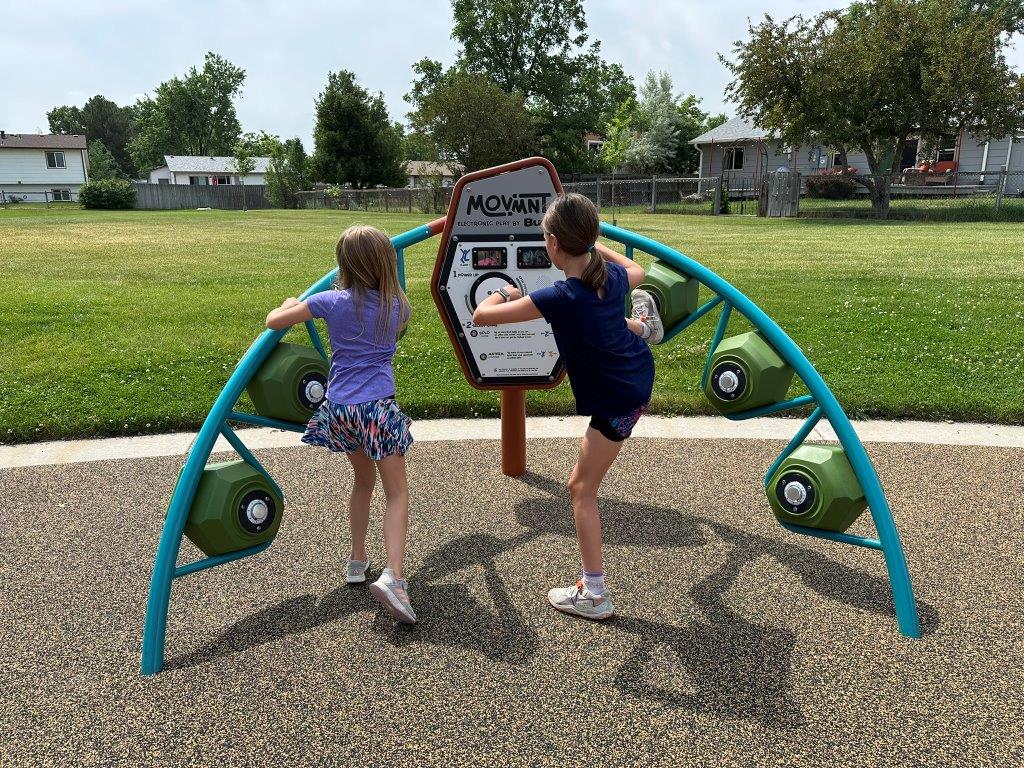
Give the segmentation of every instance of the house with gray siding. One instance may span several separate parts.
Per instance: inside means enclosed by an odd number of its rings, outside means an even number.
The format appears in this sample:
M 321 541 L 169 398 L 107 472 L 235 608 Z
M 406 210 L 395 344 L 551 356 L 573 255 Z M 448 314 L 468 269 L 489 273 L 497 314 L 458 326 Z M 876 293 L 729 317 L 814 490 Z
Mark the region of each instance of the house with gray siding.
M 811 145 L 789 147 L 748 121 L 737 117 L 689 141 L 700 153 L 699 174 L 701 178 L 724 175 L 729 181 L 731 189 L 753 187 L 765 173 L 780 170 L 794 171 L 806 175 L 839 165 L 839 154 L 827 147 Z M 988 140 L 962 130 L 958 136 L 948 138 L 945 144 L 925 159 L 919 138 L 909 139 L 902 151 L 900 170 L 915 167 L 920 160 L 928 159 L 942 171 L 960 171 L 960 184 L 992 184 L 992 178 L 984 175 L 1005 170 L 1014 173 L 1008 178 L 1007 192 L 1018 193 L 1024 188 L 1024 135 Z M 852 151 L 847 154 L 847 165 L 863 173 L 868 173 L 868 163 L 863 153 Z
M 15 134 L 0 130 L 0 193 L 6 201 L 14 199 L 26 202 L 43 202 L 47 200 L 68 201 L 77 200 L 78 189 L 89 180 L 89 169 L 86 137 L 82 135 Z
M 235 170 L 235 158 L 226 156 L 187 156 L 165 155 L 165 164 L 150 171 L 148 179 L 149 183 L 157 184 L 213 186 L 220 185 L 262 185 L 266 183 L 266 176 L 271 161 L 270 157 L 254 157 L 254 166 L 251 174 L 239 175 Z

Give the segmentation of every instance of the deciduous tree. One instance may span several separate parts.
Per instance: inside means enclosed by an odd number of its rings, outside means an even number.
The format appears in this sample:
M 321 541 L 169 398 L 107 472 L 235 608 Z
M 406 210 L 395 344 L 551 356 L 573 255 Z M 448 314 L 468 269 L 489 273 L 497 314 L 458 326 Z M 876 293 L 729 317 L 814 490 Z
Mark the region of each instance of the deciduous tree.
M 134 106 L 135 134 L 129 144 L 129 150 L 136 165 L 143 171 L 163 164 L 163 156 L 167 154 L 198 155 L 231 155 L 242 131 L 235 111 L 235 101 L 241 93 L 245 78 L 245 72 L 217 54 L 207 53 L 202 70 L 192 67 L 184 77 L 174 77 L 157 86 L 152 97 L 142 99 Z
M 51 133 L 70 134 L 84 134 L 90 142 L 94 140 L 100 141 L 113 157 L 119 170 L 133 176 L 138 172 L 129 154 L 128 145 L 133 135 L 132 108 L 122 107 L 99 94 L 89 99 L 82 107 L 72 106 L 58 106 L 46 113 Z
M 112 154 L 99 139 L 88 142 L 89 176 L 90 181 L 124 178 L 124 174 L 118 166 Z
M 523 95 L 518 90 L 508 94 L 486 76 L 456 68 L 452 68 L 427 84 L 423 84 L 410 98 L 415 98 L 416 109 L 408 115 L 414 131 L 428 138 L 438 159 L 457 163 L 470 171 L 503 163 L 536 153 L 537 145 L 534 117 L 526 107 Z
M 396 186 L 406 182 L 401 163 L 401 137 L 390 120 L 382 94 L 371 94 L 358 84 L 352 71 L 329 72 L 327 86 L 315 101 L 316 117 L 312 166 L 316 180 L 338 184 L 350 184 L 355 187 Z
M 619 65 L 606 63 L 601 56 L 599 42 L 588 43 L 587 25 L 582 0 L 453 0 L 454 27 L 452 36 L 461 46 L 458 64 L 469 72 L 485 75 L 507 93 L 521 93 L 527 106 L 534 113 L 542 150 L 563 171 L 596 170 L 600 160 L 586 149 L 584 135 L 589 131 L 599 131 L 614 115 L 622 102 L 633 98 L 633 83 Z M 435 70 L 419 74 L 437 77 L 440 73 Z
M 953 0 L 871 0 L 809 18 L 797 16 L 778 23 L 769 16 L 749 29 L 749 40 L 735 43 L 732 60 L 722 58 L 735 77 L 726 90 L 743 115 L 788 144 L 817 143 L 862 151 L 872 176 L 860 178 L 869 190 L 876 216 L 888 217 L 891 174 L 897 170 L 903 144 L 911 136 L 934 137 L 967 129 L 980 136 L 1001 137 L 1024 128 L 1024 87 L 1019 74 L 1009 66 L 1004 55 L 1013 35 L 1023 30 L 1024 3 Z
M 246 192 L 245 187 L 246 186 L 244 177 L 253 173 L 256 166 L 256 162 L 250 143 L 240 140 L 234 146 L 232 165 L 233 172 L 237 175 L 238 182 L 241 187 L 243 202 L 243 210 L 247 210 Z

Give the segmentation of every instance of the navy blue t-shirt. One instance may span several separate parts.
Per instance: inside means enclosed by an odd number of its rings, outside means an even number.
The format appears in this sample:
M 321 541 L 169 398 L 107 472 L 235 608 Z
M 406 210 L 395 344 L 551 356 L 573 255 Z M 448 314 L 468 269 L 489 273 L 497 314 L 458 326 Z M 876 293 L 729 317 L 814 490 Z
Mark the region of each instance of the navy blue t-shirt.
M 629 330 L 624 317 L 626 295 L 629 290 L 628 275 L 623 266 L 608 262 L 604 298 L 576 277 L 557 281 L 551 286 L 533 291 L 529 295 L 544 318 L 551 326 L 560 355 L 565 365 L 579 414 L 610 418 L 622 416 L 649 402 L 654 382 L 654 360 L 647 343 Z

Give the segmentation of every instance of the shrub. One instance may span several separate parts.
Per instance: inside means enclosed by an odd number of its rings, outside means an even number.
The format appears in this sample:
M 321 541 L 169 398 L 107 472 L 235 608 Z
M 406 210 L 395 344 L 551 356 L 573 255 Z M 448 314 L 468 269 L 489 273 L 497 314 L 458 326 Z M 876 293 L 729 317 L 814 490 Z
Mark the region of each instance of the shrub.
M 850 176 L 845 173 L 812 174 L 806 178 L 807 193 L 809 197 L 834 200 L 844 200 L 852 198 L 856 193 L 857 184 Z
M 90 182 L 81 187 L 79 191 L 79 197 L 82 204 L 85 208 L 98 209 L 130 209 L 135 207 L 135 191 L 133 183 L 129 181 L 116 179 L 105 179 L 100 181 Z

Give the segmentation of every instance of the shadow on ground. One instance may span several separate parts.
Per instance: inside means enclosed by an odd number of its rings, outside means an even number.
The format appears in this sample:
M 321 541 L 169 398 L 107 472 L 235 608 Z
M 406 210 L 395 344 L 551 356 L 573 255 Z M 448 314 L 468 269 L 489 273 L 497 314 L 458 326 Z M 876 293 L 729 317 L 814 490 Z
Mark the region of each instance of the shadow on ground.
M 621 693 L 665 705 L 755 721 L 773 729 L 803 725 L 804 717 L 792 696 L 792 659 L 797 637 L 788 628 L 752 623 L 730 609 L 724 598 L 745 566 L 767 555 L 796 574 L 808 588 L 827 598 L 861 610 L 892 617 L 894 610 L 888 582 L 836 562 L 813 550 L 665 507 L 603 498 L 600 511 L 607 546 L 698 548 L 717 538 L 728 545 L 724 563 L 688 590 L 702 616 L 683 626 L 618 615 L 609 626 L 635 637 L 637 642 L 618 668 L 614 682 Z M 413 628 L 397 625 L 378 612 L 372 632 L 396 646 L 423 642 L 477 652 L 489 659 L 520 666 L 536 655 L 540 639 L 514 604 L 494 560 L 544 535 L 576 537 L 565 484 L 537 473 L 526 473 L 521 482 L 547 495 L 525 500 L 516 507 L 515 518 L 527 531 L 507 539 L 478 532 L 451 540 L 429 555 L 416 571 L 416 607 L 421 620 Z M 344 586 L 320 598 L 312 594 L 290 599 L 240 620 L 209 645 L 168 661 L 167 669 L 193 666 L 320 626 L 359 612 L 374 610 L 363 587 Z M 651 668 L 668 650 L 688 674 L 684 685 L 670 687 L 652 682 Z M 462 584 L 438 583 L 469 567 L 482 567 L 491 604 L 482 603 Z M 934 606 L 918 601 L 923 633 L 931 634 L 940 622 Z

